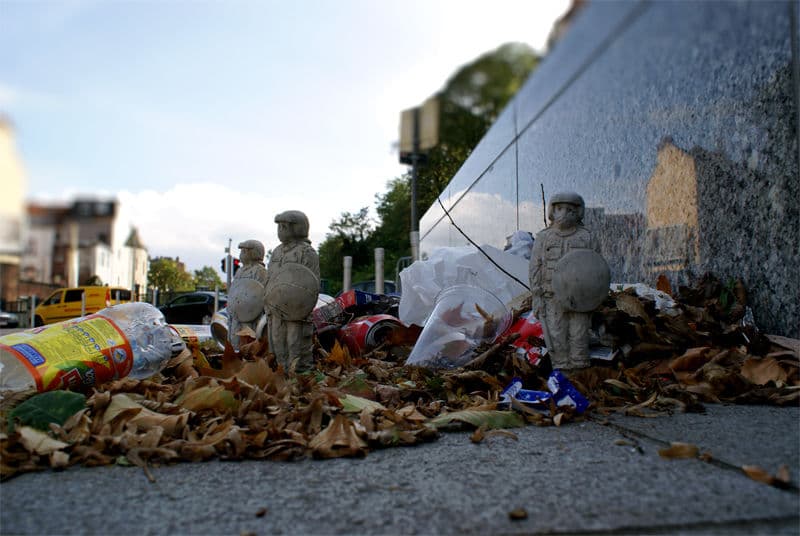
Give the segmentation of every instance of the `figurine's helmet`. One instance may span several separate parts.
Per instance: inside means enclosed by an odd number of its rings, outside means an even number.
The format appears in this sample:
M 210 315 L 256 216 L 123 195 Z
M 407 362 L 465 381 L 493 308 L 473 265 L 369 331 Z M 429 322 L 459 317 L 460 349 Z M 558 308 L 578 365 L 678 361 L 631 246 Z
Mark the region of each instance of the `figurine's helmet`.
M 292 238 L 307 238 L 309 231 L 309 220 L 303 212 L 295 210 L 290 210 L 278 214 L 275 218 L 275 223 L 290 223 L 291 233 Z
M 583 198 L 578 194 L 574 192 L 558 192 L 551 196 L 548 206 L 548 219 L 553 222 L 554 216 L 554 205 L 561 203 L 573 205 L 578 208 L 578 222 L 582 223 L 585 211 L 585 204 Z
M 238 244 L 239 249 L 247 249 L 252 250 L 250 254 L 252 259 L 256 261 L 260 261 L 263 260 L 265 253 L 265 249 L 263 245 L 259 240 L 246 240 Z

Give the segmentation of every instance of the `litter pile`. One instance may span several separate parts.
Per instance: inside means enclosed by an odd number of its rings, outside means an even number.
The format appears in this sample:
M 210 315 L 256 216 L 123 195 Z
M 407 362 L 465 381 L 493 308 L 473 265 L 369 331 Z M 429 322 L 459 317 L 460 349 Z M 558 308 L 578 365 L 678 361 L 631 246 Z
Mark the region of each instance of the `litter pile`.
M 679 289 L 675 295 L 662 283 L 657 291 L 636 286 L 611 292 L 593 319 L 593 342 L 599 358 L 592 367 L 570 375 L 568 381 L 553 388 L 553 373 L 536 330 L 515 331 L 514 326 L 530 324 L 529 303 L 513 308 L 509 328 L 500 336 L 473 349 L 469 361 L 457 368 L 442 370 L 405 364 L 421 331 L 393 319 L 391 303 L 376 298 L 376 310 L 354 295 L 315 318 L 325 323 L 316 342 L 316 370 L 306 374 L 287 374 L 272 364 L 265 341 L 255 340 L 235 351 L 219 349 L 213 340 L 192 344 L 156 375 L 144 381 L 124 378 L 95 387 L 91 393 L 56 391 L 4 400 L 0 440 L 0 478 L 49 467 L 61 468 L 73 465 L 138 465 L 153 479 L 148 466 L 154 463 L 252 459 L 285 460 L 366 455 L 370 450 L 435 440 L 443 429 L 474 429 L 473 442 L 505 429 L 531 424 L 560 426 L 588 415 L 615 412 L 638 416 L 657 416 L 679 411 L 702 411 L 703 402 L 760 403 L 795 406 L 800 400 L 800 341 L 761 334 L 750 320 L 744 287 L 737 282 L 725 285 L 708 275 L 696 287 Z M 557 403 L 566 392 L 588 400 L 589 405 Z M 357 330 L 348 325 L 371 317 L 380 317 Z M 369 330 L 382 321 L 383 331 Z

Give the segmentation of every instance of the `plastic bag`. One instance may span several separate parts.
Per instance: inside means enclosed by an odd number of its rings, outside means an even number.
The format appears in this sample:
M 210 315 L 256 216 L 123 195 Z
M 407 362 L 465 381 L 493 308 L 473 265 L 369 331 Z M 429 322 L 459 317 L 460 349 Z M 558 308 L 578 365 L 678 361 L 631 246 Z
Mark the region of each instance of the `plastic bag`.
M 434 299 L 442 290 L 455 285 L 466 284 L 479 287 L 490 292 L 505 304 L 511 303 L 515 298 L 528 292 L 528 288 L 501 271 L 482 253 L 473 246 L 438 248 L 426 261 L 417 261 L 400 273 L 402 293 L 398 314 L 400 320 L 405 324 L 423 326 L 434 305 Z M 485 245 L 480 247 L 496 262 L 515 277 L 527 285 L 529 262 L 522 257 L 505 252 L 491 246 Z

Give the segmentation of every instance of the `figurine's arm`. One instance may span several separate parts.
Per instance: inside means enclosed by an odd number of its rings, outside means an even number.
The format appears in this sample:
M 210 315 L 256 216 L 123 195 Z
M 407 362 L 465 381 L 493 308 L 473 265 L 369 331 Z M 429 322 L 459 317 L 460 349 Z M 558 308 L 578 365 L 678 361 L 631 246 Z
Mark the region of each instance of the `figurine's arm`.
M 542 300 L 543 291 L 542 284 L 542 275 L 544 254 L 543 239 L 536 239 L 533 244 L 529 266 L 529 276 L 532 301 L 532 309 L 535 315 L 539 316 L 543 305 Z
M 320 279 L 320 273 L 319 258 L 315 250 L 309 245 L 303 256 L 303 264 L 309 268 Z

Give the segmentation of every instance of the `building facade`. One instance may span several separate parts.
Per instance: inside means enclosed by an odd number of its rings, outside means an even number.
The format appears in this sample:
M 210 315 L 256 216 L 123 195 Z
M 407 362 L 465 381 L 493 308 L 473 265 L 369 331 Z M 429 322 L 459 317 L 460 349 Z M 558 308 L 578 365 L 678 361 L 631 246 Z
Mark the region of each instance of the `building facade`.
M 28 206 L 29 229 L 26 251 L 21 264 L 21 280 L 28 282 L 36 282 L 67 286 L 83 285 L 91 282 L 129 288 L 143 296 L 146 291 L 149 263 L 147 251 L 135 228 L 128 227 L 119 217 L 119 206 L 117 200 L 101 200 L 79 199 L 66 206 L 32 204 Z
M 13 127 L 10 121 L 0 115 L 0 309 L 4 308 L 6 303 L 17 299 L 20 265 L 25 237 L 26 219 L 24 198 L 27 186 L 26 175 L 16 147 Z
M 757 323 L 766 331 L 800 338 L 800 150 L 798 146 L 798 63 L 798 2 L 780 1 L 702 2 L 596 1 L 581 8 L 552 50 L 491 128 L 440 196 L 457 225 L 476 242 L 502 247 L 507 236 L 520 229 L 536 233 L 545 226 L 544 199 L 558 191 L 573 190 L 583 195 L 587 205 L 586 223 L 598 234 L 615 282 L 642 282 L 655 286 L 657 275 L 666 274 L 676 288 L 710 271 L 722 280 L 743 279 Z M 421 250 L 423 256 L 438 247 L 468 243 L 435 203 L 420 220 Z

